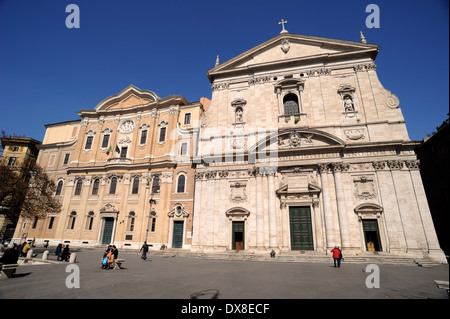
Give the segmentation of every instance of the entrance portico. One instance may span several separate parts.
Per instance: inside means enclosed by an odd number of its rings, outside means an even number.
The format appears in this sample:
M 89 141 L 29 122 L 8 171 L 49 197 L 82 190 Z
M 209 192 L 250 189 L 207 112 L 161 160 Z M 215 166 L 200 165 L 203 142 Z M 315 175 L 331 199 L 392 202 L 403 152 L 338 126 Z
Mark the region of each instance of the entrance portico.
M 103 207 L 100 211 L 100 216 L 101 220 L 100 229 L 97 241 L 98 245 L 108 245 L 114 243 L 117 223 L 117 219 L 119 212 L 112 204 L 109 203 Z

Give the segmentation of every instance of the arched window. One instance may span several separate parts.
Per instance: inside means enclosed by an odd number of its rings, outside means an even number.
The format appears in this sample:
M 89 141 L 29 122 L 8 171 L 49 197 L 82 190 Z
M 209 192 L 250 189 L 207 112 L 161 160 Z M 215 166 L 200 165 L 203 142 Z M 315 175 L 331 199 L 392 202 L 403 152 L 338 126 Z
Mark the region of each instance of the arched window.
M 184 193 L 185 191 L 185 183 L 186 179 L 185 175 L 180 175 L 178 178 L 177 189 L 177 193 Z
M 75 225 L 76 217 L 77 215 L 75 211 L 72 211 L 69 216 L 68 225 L 67 224 L 67 229 L 69 229 L 73 230 Z
M 115 194 L 116 192 L 117 183 L 117 179 L 116 177 L 112 177 L 110 183 L 110 189 L 109 194 Z
M 62 192 L 63 182 L 64 181 L 60 180 L 57 185 L 55 193 L 55 196 L 60 196 Z
M 284 110 L 284 114 L 286 115 L 290 115 L 299 114 L 299 107 L 298 98 L 296 94 L 290 93 L 286 95 L 285 95 L 283 99 Z
M 128 221 L 127 230 L 132 232 L 133 230 L 134 232 L 135 220 L 135 216 L 136 216 L 134 211 L 131 211 L 128 215 Z
M 94 180 L 92 190 L 92 195 L 98 195 L 99 188 L 100 182 L 100 178 L 99 180 L 98 178 Z
M 131 194 L 138 194 L 139 186 L 139 177 L 136 177 L 133 179 L 132 190 Z
M 152 190 L 152 194 L 160 193 L 160 180 L 158 175 L 156 175 L 153 179 Z
M 81 194 L 82 184 L 82 180 L 80 179 L 78 179 L 76 183 L 74 195 L 76 196 L 80 196 Z
M 94 217 L 94 212 L 92 211 L 90 211 L 87 216 L 86 222 L 86 226 L 85 229 L 88 230 L 92 230 L 93 223 Z

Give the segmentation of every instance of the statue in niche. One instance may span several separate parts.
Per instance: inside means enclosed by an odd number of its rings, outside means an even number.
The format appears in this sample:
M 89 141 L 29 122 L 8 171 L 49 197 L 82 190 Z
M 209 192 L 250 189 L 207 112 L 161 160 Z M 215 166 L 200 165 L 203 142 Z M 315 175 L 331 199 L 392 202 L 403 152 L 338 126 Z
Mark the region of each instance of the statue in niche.
M 235 119 L 236 123 L 243 123 L 243 112 L 242 107 L 241 109 L 240 107 L 236 109 L 235 115 Z
M 355 111 L 353 102 L 350 96 L 347 95 L 344 99 L 344 106 L 345 112 L 351 112 Z

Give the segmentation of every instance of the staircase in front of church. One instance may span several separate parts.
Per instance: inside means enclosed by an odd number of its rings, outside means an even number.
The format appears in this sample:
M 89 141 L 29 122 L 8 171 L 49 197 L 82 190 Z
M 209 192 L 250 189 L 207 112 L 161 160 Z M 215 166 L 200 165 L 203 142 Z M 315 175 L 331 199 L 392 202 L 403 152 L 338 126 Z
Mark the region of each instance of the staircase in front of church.
M 151 254 L 167 257 L 179 257 L 198 258 L 239 261 L 252 261 L 256 262 L 260 261 L 273 262 L 294 262 L 317 263 L 332 263 L 333 259 L 330 255 L 308 254 L 304 254 L 300 252 L 284 252 L 277 254 L 275 258 L 271 258 L 269 253 L 263 254 L 259 254 L 242 251 L 234 251 L 234 250 L 222 253 L 212 253 L 190 252 L 189 250 L 179 249 L 169 249 L 162 251 L 152 251 Z M 343 263 L 362 264 L 375 264 L 398 265 L 406 265 L 426 267 L 430 267 L 439 264 L 430 260 L 384 254 L 363 254 L 359 255 L 345 256 L 344 257 Z

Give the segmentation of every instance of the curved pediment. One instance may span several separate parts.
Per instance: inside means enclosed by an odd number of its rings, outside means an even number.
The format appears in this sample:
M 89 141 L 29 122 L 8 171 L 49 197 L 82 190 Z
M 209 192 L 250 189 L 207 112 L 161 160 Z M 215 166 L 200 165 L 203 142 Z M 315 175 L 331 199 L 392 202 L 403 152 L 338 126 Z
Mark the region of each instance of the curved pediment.
M 288 129 L 284 130 L 280 130 L 275 134 L 273 134 L 257 142 L 253 147 L 249 149 L 250 152 L 263 151 L 267 148 L 273 149 L 276 148 L 279 152 L 312 148 L 325 148 L 334 146 L 344 146 L 345 142 L 329 133 L 312 129 Z
M 137 106 L 146 104 L 156 102 L 161 99 L 157 94 L 151 91 L 147 90 L 142 90 L 132 85 L 130 85 L 125 89 L 118 93 L 103 100 L 95 107 L 95 111 L 101 111 L 121 109 L 131 108 Z

